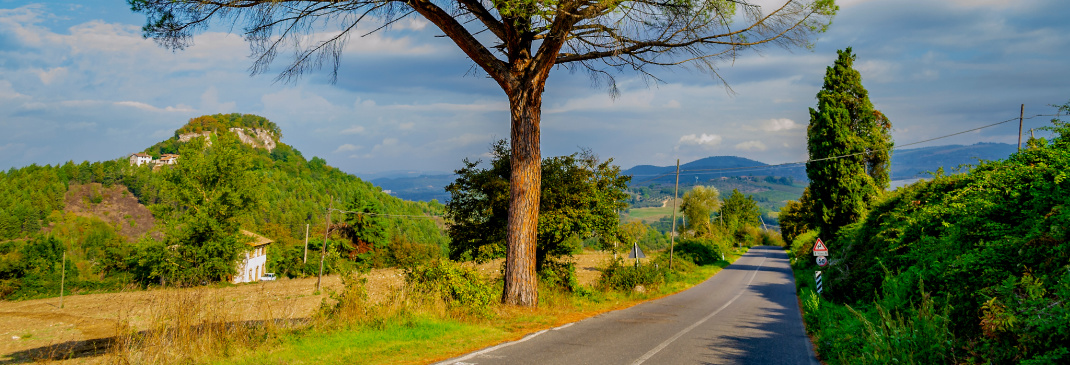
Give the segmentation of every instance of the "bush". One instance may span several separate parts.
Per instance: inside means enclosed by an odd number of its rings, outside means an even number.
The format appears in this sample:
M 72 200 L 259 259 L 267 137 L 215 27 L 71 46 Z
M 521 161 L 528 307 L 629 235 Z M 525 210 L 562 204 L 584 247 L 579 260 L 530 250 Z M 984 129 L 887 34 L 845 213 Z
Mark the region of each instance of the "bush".
M 460 309 L 472 313 L 484 313 L 495 298 L 495 290 L 483 276 L 474 269 L 462 266 L 454 262 L 443 259 L 436 259 L 422 265 L 418 265 L 405 269 L 405 282 L 414 293 L 431 295 L 434 299 L 443 301 L 450 309 Z
M 814 260 L 811 259 L 813 251 L 813 248 L 819 235 L 817 231 L 810 230 L 797 236 L 791 245 L 790 252 L 790 257 L 793 265 L 798 269 L 809 268 L 815 266 Z
M 576 277 L 575 268 L 575 263 L 566 261 L 550 260 L 545 263 L 539 273 L 539 284 L 543 285 L 550 288 L 567 292 L 572 292 L 579 288 L 579 284 Z
M 722 242 L 718 242 L 707 238 L 688 238 L 677 243 L 674 249 L 674 256 L 688 260 L 697 265 L 711 265 L 721 260 L 723 256 L 731 250 L 730 246 Z
M 782 247 L 787 246 L 781 235 L 771 230 L 762 230 L 761 235 L 762 245 Z
M 622 260 L 618 258 L 610 263 L 603 271 L 599 279 L 599 287 L 603 289 L 610 289 L 622 291 L 630 291 L 634 290 L 641 285 L 649 288 L 663 283 L 668 269 L 666 265 L 634 265 L 630 263 L 627 264 Z

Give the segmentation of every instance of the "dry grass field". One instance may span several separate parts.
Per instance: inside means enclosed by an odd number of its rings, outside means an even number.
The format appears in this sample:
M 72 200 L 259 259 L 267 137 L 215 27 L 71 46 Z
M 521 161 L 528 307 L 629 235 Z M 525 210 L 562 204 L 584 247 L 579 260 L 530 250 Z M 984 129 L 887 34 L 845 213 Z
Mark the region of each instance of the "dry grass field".
M 273 319 L 290 320 L 307 318 L 313 314 L 327 296 L 325 292 L 341 290 L 342 284 L 338 275 L 324 277 L 322 285 L 325 290 L 320 294 L 313 294 L 317 278 L 291 279 L 231 286 L 155 290 L 69 296 L 65 297 L 61 309 L 59 298 L 19 301 L 0 301 L 0 364 L 13 362 L 19 359 L 35 358 L 42 351 L 103 351 L 94 342 L 112 338 L 125 331 L 143 331 L 154 323 L 160 323 L 158 315 L 175 306 L 197 306 L 223 309 L 211 314 L 229 322 L 260 321 Z M 402 272 L 396 269 L 378 269 L 367 274 L 370 301 L 385 297 L 403 283 Z M 598 281 L 599 269 L 612 257 L 603 253 L 592 252 L 576 256 L 579 283 L 589 285 Z M 498 277 L 502 261 L 497 260 L 476 266 L 479 270 L 489 277 Z M 73 362 L 81 362 L 93 359 L 83 357 Z

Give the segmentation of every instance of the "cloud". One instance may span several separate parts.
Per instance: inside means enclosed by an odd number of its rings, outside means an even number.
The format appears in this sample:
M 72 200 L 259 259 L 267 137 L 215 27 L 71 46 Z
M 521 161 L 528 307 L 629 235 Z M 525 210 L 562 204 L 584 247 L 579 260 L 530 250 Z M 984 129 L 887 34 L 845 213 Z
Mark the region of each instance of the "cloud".
M 790 119 L 784 118 L 780 118 L 776 119 L 771 119 L 763 122 L 762 127 L 763 130 L 769 132 L 775 132 L 795 129 L 801 127 L 799 124 Z
M 54 81 L 61 78 L 67 74 L 67 67 L 56 67 L 48 70 L 38 69 L 34 71 L 44 85 L 50 85 Z
M 334 152 L 335 153 L 348 152 L 356 151 L 362 148 L 363 147 L 351 144 L 343 144 L 338 147 Z
M 767 146 L 763 142 L 759 141 L 747 141 L 735 145 L 734 147 L 738 150 L 747 151 L 763 151 L 767 150 Z
M 112 103 L 115 105 L 120 106 L 132 107 L 143 110 L 155 112 L 191 112 L 196 110 L 188 106 L 180 104 L 175 106 L 168 106 L 163 108 L 159 108 L 149 104 L 135 101 L 121 101 Z
M 338 133 L 346 135 L 357 134 L 361 134 L 365 132 L 365 126 L 356 125 L 349 128 L 343 130 Z
M 723 138 L 719 135 L 713 134 L 706 134 L 704 133 L 700 135 L 696 134 L 692 134 L 681 136 L 677 144 L 684 145 L 697 145 L 711 147 L 720 144 Z

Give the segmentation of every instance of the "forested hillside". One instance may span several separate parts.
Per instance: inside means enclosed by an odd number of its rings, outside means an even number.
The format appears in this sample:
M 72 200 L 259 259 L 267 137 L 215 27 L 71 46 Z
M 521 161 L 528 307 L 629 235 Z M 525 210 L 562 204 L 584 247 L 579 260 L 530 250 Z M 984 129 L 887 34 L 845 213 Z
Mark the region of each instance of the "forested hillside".
M 180 233 L 186 228 L 182 217 L 193 207 L 181 205 L 179 197 L 186 193 L 180 179 L 171 170 L 177 166 L 131 166 L 125 157 L 114 160 L 25 167 L 0 173 L 0 266 L 0 298 L 21 298 L 58 294 L 61 258 L 66 252 L 68 276 L 67 291 L 106 290 L 134 282 L 144 285 L 160 281 L 162 272 L 154 252 L 165 243 L 147 233 L 138 237 L 122 237 L 122 224 L 137 224 L 129 217 L 118 217 L 110 224 L 90 214 L 64 214 L 64 200 L 70 185 L 98 183 L 107 188 L 120 187 L 150 209 L 160 224 L 155 236 Z M 326 210 L 332 198 L 335 209 L 378 213 L 373 222 L 376 239 L 367 239 L 352 223 L 354 214 L 334 213 L 327 271 L 341 265 L 392 265 L 413 255 L 436 257 L 445 251 L 448 240 L 441 228 L 442 204 L 404 201 L 381 192 L 378 187 L 326 164 L 321 158 L 306 159 L 298 150 L 281 142 L 271 151 L 234 142 L 228 159 L 243 161 L 242 181 L 229 188 L 252 197 L 254 208 L 235 215 L 233 225 L 265 236 L 277 242 L 270 247 L 269 269 L 283 275 L 299 276 L 311 274 L 324 238 Z M 178 131 L 215 131 L 210 137 L 215 144 L 233 126 L 267 128 L 281 135 L 276 125 L 259 116 L 232 114 L 195 118 Z M 219 159 L 217 146 L 185 149 L 186 143 L 173 138 L 155 146 L 157 152 L 184 152 L 178 162 Z M 303 264 L 306 226 L 309 233 L 310 265 Z M 98 195 L 82 193 L 85 207 L 100 203 Z

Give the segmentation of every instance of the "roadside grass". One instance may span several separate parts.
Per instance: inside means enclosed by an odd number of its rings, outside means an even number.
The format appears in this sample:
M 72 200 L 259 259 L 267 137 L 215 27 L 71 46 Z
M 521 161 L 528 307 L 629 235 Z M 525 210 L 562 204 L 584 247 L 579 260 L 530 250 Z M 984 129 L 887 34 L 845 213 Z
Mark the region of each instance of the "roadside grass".
M 402 311 L 387 319 L 357 325 L 323 329 L 309 328 L 284 336 L 276 343 L 220 361 L 221 364 L 296 364 L 305 363 L 328 364 L 356 363 L 367 364 L 416 364 L 440 361 L 501 343 L 519 339 L 530 333 L 577 321 L 610 311 L 630 307 L 643 302 L 680 292 L 706 280 L 727 266 L 729 262 L 722 261 L 712 265 L 698 266 L 688 272 L 676 273 L 667 282 L 644 292 L 597 291 L 592 288 L 581 289 L 579 293 L 568 293 L 546 288 L 540 289 L 540 304 L 535 309 L 492 304 L 487 316 L 443 313 L 429 315 L 427 310 Z M 725 259 L 733 261 L 747 252 L 745 247 Z
M 330 294 L 312 318 L 297 318 L 281 313 L 284 309 L 264 303 L 257 304 L 264 317 L 252 321 L 239 319 L 232 304 L 205 291 L 174 293 L 155 298 L 155 309 L 149 315 L 149 330 L 135 330 L 131 325 L 132 317 L 117 322 L 117 337 L 99 362 L 107 364 L 129 364 L 134 363 L 181 364 L 416 364 L 440 361 L 508 341 L 517 340 L 531 333 L 588 318 L 605 312 L 624 308 L 685 290 L 709 278 L 747 251 L 743 248 L 732 252 L 725 260 L 706 266 L 696 266 L 685 260 L 678 261 L 680 271 L 668 273 L 664 281 L 631 290 L 600 289 L 594 286 L 581 286 L 570 292 L 555 288 L 540 287 L 540 304 L 534 308 L 498 305 L 496 294 L 501 292 L 501 282 L 488 281 L 472 269 L 448 262 L 433 264 L 422 273 L 407 272 L 411 281 L 389 289 L 385 298 L 369 298 L 366 278 L 359 274 L 345 275 L 343 290 Z
M 391 322 L 380 328 L 358 327 L 326 332 L 313 330 L 295 332 L 280 339 L 280 343 L 274 346 L 264 346 L 228 359 L 220 360 L 220 364 L 370 364 L 374 363 L 391 364 L 421 364 L 458 348 L 470 348 L 485 343 L 499 341 L 508 337 L 508 333 L 497 328 L 465 323 L 455 320 L 431 318 L 417 318 Z M 264 347 L 274 347 L 270 351 Z

